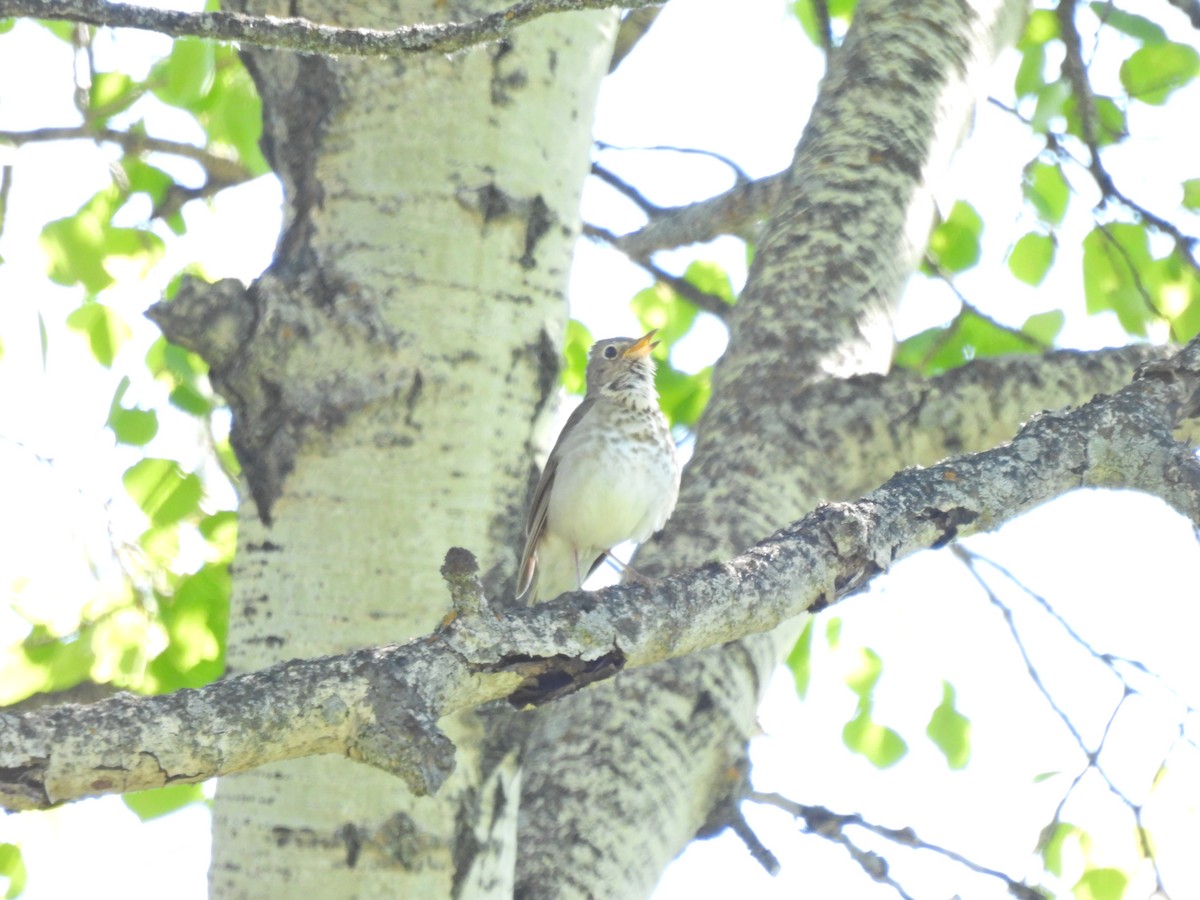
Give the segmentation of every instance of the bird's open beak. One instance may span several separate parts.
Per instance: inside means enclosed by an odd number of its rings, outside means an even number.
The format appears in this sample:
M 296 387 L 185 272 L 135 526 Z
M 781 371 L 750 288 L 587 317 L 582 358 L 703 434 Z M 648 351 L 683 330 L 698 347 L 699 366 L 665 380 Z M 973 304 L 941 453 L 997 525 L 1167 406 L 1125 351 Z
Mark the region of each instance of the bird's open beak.
M 660 342 L 652 340 L 658 329 L 653 329 L 641 338 L 624 352 L 624 358 L 635 359 L 642 358 L 650 354 L 653 350 Z

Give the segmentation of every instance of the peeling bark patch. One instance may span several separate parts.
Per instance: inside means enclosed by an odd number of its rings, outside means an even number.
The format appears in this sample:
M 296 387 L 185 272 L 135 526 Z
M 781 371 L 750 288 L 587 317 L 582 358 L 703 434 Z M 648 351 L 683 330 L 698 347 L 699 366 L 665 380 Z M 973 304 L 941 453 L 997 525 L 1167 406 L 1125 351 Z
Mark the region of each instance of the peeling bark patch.
M 345 862 L 347 867 L 352 869 L 356 867 L 361 852 L 363 841 L 358 828 L 353 823 L 347 823 L 338 830 L 337 835 L 343 840 L 346 850 Z
M 475 824 L 479 815 L 477 791 L 469 790 L 459 797 L 455 817 L 455 839 L 452 852 L 453 864 L 453 874 L 450 897 L 457 898 L 461 896 L 464 888 L 469 882 L 468 877 L 482 846 L 475 833 Z
M 540 195 L 531 200 L 529 213 L 526 220 L 525 251 L 519 262 L 524 269 L 531 269 L 537 267 L 534 252 L 537 244 L 550 229 L 556 221 L 556 217 Z
M 618 650 L 594 659 L 586 660 L 561 656 L 539 659 L 521 656 L 503 657 L 496 665 L 488 667 L 488 671 L 521 671 L 531 667 L 536 670 L 507 698 L 514 707 L 540 706 L 576 692 L 589 684 L 611 678 L 624 668 L 626 656 Z
M 512 40 L 502 40 L 497 43 L 492 55 L 492 74 L 490 82 L 490 95 L 492 104 L 501 107 L 509 105 L 512 101 L 511 91 L 525 87 L 528 82 L 528 76 L 523 68 L 517 68 L 504 72 L 509 57 L 513 52 Z
M 942 510 L 934 508 L 926 508 L 923 512 L 922 516 L 932 522 L 943 534 L 930 545 L 934 549 L 944 547 L 957 538 L 959 527 L 971 524 L 978 519 L 979 515 L 976 511 L 961 507 L 955 507 L 947 510 Z
M 283 548 L 282 546 L 271 541 L 266 540 L 259 543 L 249 542 L 244 547 L 245 552 L 253 553 L 256 552 L 270 553 L 275 552 L 282 552 Z

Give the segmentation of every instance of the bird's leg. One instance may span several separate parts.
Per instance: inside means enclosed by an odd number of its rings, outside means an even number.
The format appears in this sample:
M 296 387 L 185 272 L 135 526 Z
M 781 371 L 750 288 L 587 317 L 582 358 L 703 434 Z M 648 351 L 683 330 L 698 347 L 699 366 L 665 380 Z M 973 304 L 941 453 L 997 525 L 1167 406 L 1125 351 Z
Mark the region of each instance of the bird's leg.
M 626 579 L 648 587 L 653 587 L 658 584 L 658 580 L 642 575 L 628 563 L 623 562 L 616 557 L 610 552 L 605 552 L 605 560 Z

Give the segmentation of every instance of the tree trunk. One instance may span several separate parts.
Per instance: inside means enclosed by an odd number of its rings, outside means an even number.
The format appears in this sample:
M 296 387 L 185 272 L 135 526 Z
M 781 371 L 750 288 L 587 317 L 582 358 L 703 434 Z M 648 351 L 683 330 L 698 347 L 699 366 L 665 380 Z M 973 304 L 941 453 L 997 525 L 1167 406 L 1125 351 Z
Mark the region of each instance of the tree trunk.
M 438 569 L 448 546 L 467 546 L 481 559 L 491 597 L 509 591 L 535 442 L 545 439 L 548 400 L 556 395 L 566 279 L 577 228 L 578 195 L 588 167 L 593 100 L 608 63 L 616 15 L 605 12 L 545 17 L 502 43 L 454 55 L 391 60 L 341 59 L 252 50 L 246 58 L 264 101 L 264 144 L 284 184 L 288 209 L 276 259 L 245 294 L 225 286 L 225 310 L 239 323 L 239 343 L 214 364 L 214 380 L 235 409 L 235 442 L 251 494 L 243 499 L 228 658 L 231 672 L 427 634 L 450 607 Z M 211 892 L 218 897 L 479 896 L 512 895 L 518 780 L 515 748 L 484 757 L 484 717 L 472 715 L 444 725 L 457 745 L 457 771 L 436 798 L 414 799 L 396 779 L 344 760 L 315 757 L 222 780 L 216 797 Z M 478 15 L 478 4 L 374 2 L 367 9 L 328 2 L 287 11 L 318 21 L 379 28 Z
M 790 183 L 772 217 L 731 322 L 731 343 L 715 374 L 713 397 L 698 428 L 697 446 L 674 517 L 637 563 L 640 572 L 657 573 L 729 558 L 759 537 L 800 516 L 822 500 L 855 497 L 880 477 L 874 453 L 846 454 L 848 433 L 891 441 L 885 429 L 841 419 L 841 407 L 811 403 L 830 380 L 887 369 L 892 345 L 890 313 L 925 244 L 934 214 L 929 180 L 946 166 L 974 104 L 978 82 L 999 49 L 1014 38 L 1023 5 L 1015 0 L 901 0 L 862 0 L 844 45 L 836 51 L 790 171 Z M 550 710 L 526 760 L 517 891 L 522 896 L 642 896 L 652 891 L 662 869 L 694 835 L 730 822 L 748 770 L 745 747 L 754 727 L 756 707 L 774 667 L 794 642 L 803 623 L 798 620 L 772 633 L 617 678 L 574 696 Z M 895 458 L 891 472 L 914 461 Z

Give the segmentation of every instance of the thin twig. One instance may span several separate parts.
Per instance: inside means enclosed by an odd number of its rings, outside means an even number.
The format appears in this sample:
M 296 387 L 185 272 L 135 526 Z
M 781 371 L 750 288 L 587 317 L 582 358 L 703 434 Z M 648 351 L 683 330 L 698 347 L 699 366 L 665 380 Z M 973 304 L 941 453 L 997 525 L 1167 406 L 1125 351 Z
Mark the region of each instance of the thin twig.
M 6 142 L 19 147 L 28 143 L 67 140 L 86 140 L 119 144 L 127 153 L 155 152 L 177 156 L 195 161 L 202 165 L 210 177 L 228 186 L 249 180 L 250 173 L 237 161 L 192 144 L 162 139 L 127 131 L 105 127 L 96 128 L 80 125 L 76 126 L 45 127 L 26 131 L 0 131 L 0 142 Z
M 670 145 L 628 146 L 613 145 L 599 140 L 595 142 L 597 149 L 602 151 L 631 152 L 667 152 L 688 155 L 698 155 L 714 159 L 724 164 L 732 170 L 738 184 L 745 184 L 754 180 L 731 158 L 717 152 L 701 148 L 682 147 Z
M 607 168 L 593 161 L 590 173 L 616 190 L 636 205 L 644 213 L 651 218 L 667 211 L 665 208 L 653 203 L 638 189 Z
M 1001 610 L 1032 681 L 1072 735 L 1085 758 L 1085 764 L 1072 780 L 1056 808 L 1052 821 L 1059 821 L 1067 802 L 1089 770 L 1095 771 L 1108 787 L 1109 791 L 1129 809 L 1134 819 L 1140 847 L 1152 866 L 1158 894 L 1167 897 L 1160 868 L 1144 823 L 1144 804 L 1135 802 L 1119 788 L 1098 760 L 1120 711 L 1130 696 L 1141 693 L 1123 677 L 1114 664 L 1117 660 L 1132 664 L 1141 671 L 1151 674 L 1144 664 L 1110 654 L 1101 653 L 1085 640 L 1054 610 L 1046 599 L 1030 589 L 1003 566 L 956 543 L 951 551 L 962 561 L 993 604 Z M 986 582 L 976 568 L 980 562 L 986 564 L 1002 574 L 1027 596 L 1034 598 L 1073 639 L 1108 670 L 1122 685 L 1122 697 L 1114 706 L 1094 750 L 1089 748 L 1067 714 L 1059 706 L 1043 683 L 1033 664 L 1023 640 L 1016 627 L 1012 611 Z M 1184 734 L 1182 723 L 1179 728 L 1180 737 Z
M 584 235 L 606 243 L 625 254 L 633 262 L 649 273 L 657 280 L 666 284 L 676 292 L 702 310 L 725 320 L 729 314 L 731 307 L 723 298 L 700 289 L 686 280 L 663 269 L 652 260 L 649 255 L 642 256 L 628 253 L 620 245 L 620 238 L 597 226 L 586 224 L 582 227 Z
M 751 792 L 746 796 L 749 801 L 775 806 L 804 821 L 806 830 L 813 834 L 835 840 L 848 827 L 857 826 L 902 846 L 936 853 L 977 873 L 1003 881 L 1014 896 L 1036 900 L 1043 900 L 1043 895 L 1035 889 L 999 871 L 975 862 L 957 852 L 919 838 L 912 828 L 895 829 L 869 822 L 859 814 L 839 814 L 819 806 L 804 805 L 776 793 Z

